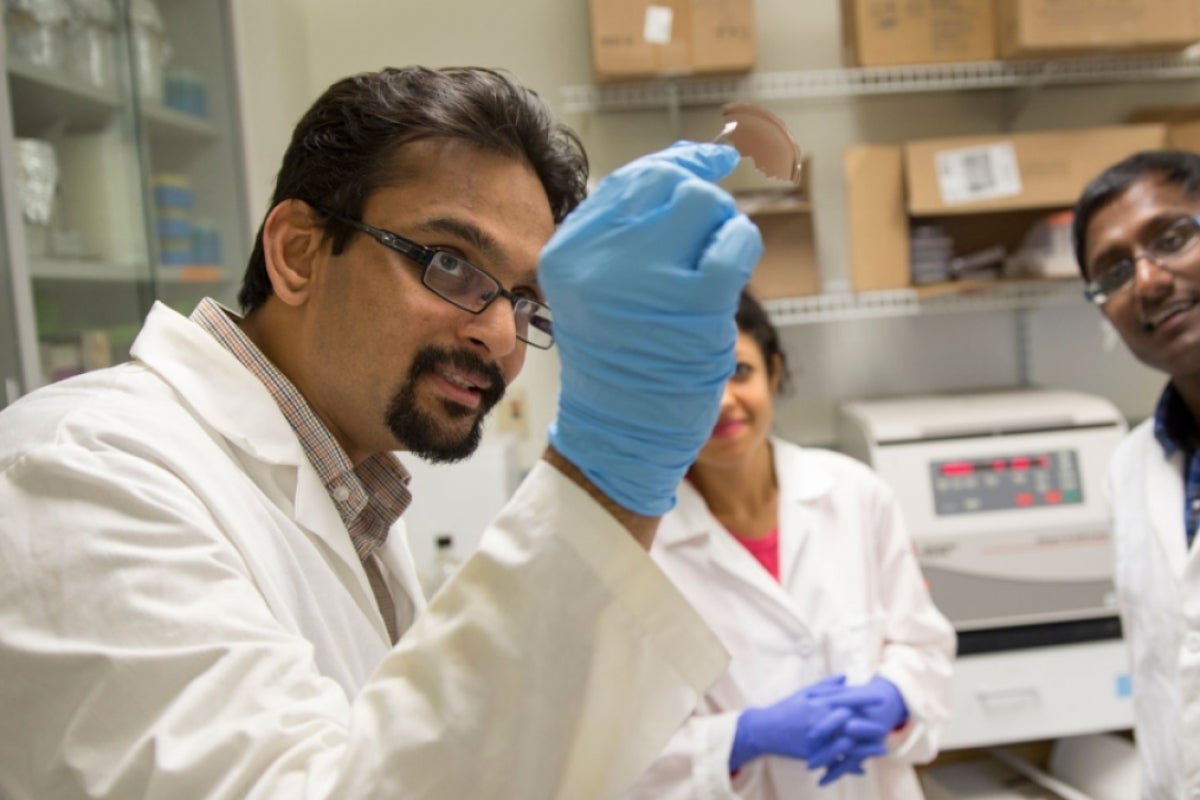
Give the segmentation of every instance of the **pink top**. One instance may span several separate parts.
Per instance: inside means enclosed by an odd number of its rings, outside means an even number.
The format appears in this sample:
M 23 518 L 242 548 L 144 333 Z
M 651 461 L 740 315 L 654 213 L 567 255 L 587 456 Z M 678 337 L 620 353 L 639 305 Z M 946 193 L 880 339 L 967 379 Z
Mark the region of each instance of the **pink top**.
M 778 583 L 779 579 L 779 530 L 777 524 L 766 536 L 752 538 L 741 536 L 735 532 L 729 531 L 735 540 L 744 546 Z

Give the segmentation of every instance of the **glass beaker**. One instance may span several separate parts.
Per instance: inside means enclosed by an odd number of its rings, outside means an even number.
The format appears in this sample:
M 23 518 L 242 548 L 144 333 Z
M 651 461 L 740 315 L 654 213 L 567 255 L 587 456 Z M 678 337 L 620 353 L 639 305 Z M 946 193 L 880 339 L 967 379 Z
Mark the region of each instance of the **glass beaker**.
M 10 55 L 24 62 L 56 71 L 64 68 L 66 26 L 70 13 L 66 0 L 5 0 L 5 17 L 4 24 L 7 34 L 7 43 Z

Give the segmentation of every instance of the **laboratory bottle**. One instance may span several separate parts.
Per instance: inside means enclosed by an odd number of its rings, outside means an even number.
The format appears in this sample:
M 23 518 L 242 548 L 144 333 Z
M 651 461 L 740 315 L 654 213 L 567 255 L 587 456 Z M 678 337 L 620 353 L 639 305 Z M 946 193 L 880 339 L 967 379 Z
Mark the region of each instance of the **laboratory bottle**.
M 461 559 L 454 546 L 453 535 L 449 533 L 440 533 L 435 540 L 436 548 L 433 559 L 432 567 L 427 577 L 427 583 L 425 587 L 426 598 L 431 598 L 436 592 L 457 570 L 461 564 Z

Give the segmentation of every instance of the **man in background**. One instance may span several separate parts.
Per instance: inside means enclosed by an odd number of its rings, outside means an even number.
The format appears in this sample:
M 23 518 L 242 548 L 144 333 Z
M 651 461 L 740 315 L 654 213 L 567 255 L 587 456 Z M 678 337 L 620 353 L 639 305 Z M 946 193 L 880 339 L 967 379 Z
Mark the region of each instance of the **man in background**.
M 1087 186 L 1074 210 L 1074 244 L 1089 299 L 1096 303 L 1136 358 L 1169 377 L 1153 416 L 1135 428 L 1119 446 L 1111 466 L 1110 495 L 1114 513 L 1115 575 L 1124 635 L 1131 651 L 1136 743 L 1139 749 L 1143 800 L 1172 800 L 1200 795 L 1200 562 L 1194 542 L 1200 522 L 1200 153 L 1153 150 L 1137 154 L 1107 169 Z
M 297 124 L 246 273 L 237 314 L 207 299 L 187 318 L 159 305 L 152 310 L 126 364 L 37 390 L 0 414 L 0 796 L 8 798 L 586 798 L 613 796 L 650 762 L 726 662 L 723 650 L 644 553 L 680 479 L 712 429 L 734 358 L 734 309 L 762 246 L 757 231 L 715 181 L 734 169 L 738 152 L 723 145 L 678 145 L 617 170 L 583 201 L 587 164 L 580 144 L 528 90 L 492 70 L 408 68 L 359 75 L 333 84 Z M 397 450 L 438 461 L 464 458 L 476 447 L 482 420 L 534 349 L 555 345 L 561 357 L 561 393 L 547 453 L 482 539 L 479 550 L 426 610 L 400 520 L 411 495 Z

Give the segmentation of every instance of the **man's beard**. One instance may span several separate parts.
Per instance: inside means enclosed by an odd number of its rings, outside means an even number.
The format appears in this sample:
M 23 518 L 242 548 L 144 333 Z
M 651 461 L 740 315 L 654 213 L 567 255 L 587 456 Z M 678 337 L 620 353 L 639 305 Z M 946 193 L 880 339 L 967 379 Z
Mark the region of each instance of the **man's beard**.
M 419 351 L 415 357 L 406 380 L 390 404 L 384 420 L 394 436 L 405 445 L 408 451 L 425 460 L 436 463 L 448 463 L 463 460 L 475 451 L 481 440 L 483 419 L 505 394 L 505 381 L 498 367 L 465 350 L 448 351 L 430 345 Z M 446 366 L 455 367 L 470 374 L 485 377 L 489 384 L 488 388 L 481 391 L 479 407 L 472 409 L 444 398 L 440 400 L 443 413 L 454 419 L 477 417 L 469 431 L 461 436 L 440 425 L 436 417 L 418 407 L 416 394 L 419 379 L 427 374 L 434 374 Z

